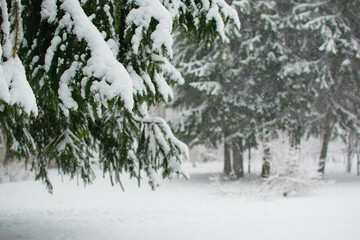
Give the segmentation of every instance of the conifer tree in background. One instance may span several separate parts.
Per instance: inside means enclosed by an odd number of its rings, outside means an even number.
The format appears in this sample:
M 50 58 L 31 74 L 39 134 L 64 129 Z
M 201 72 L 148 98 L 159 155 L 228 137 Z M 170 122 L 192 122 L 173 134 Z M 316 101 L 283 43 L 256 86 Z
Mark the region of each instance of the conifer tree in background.
M 231 50 L 232 41 L 228 44 L 217 42 L 212 45 L 199 46 L 197 42 L 190 42 L 179 35 L 175 46 L 176 54 L 175 62 L 186 79 L 185 84 L 178 88 L 178 94 L 173 106 L 178 109 L 184 110 L 180 119 L 172 122 L 177 132 L 190 146 L 198 144 L 203 144 L 213 147 L 218 147 L 221 142 L 224 148 L 224 173 L 228 175 L 232 172 L 231 159 L 230 160 L 232 146 L 240 136 L 231 136 L 237 130 L 233 127 L 245 120 L 244 115 L 239 114 L 241 106 L 234 105 L 230 92 L 236 91 L 230 78 L 230 69 L 234 61 Z M 231 29 L 226 30 L 231 33 Z
M 243 106 L 251 106 L 252 114 L 250 115 L 253 126 L 253 130 L 258 135 L 263 147 L 263 156 L 262 177 L 266 178 L 270 175 L 271 157 L 271 148 L 270 141 L 271 137 L 279 128 L 285 129 L 289 111 L 291 111 L 291 107 L 288 103 L 287 92 L 287 88 L 286 81 L 280 78 L 278 74 L 282 66 L 289 61 L 289 53 L 284 45 L 284 34 L 279 27 L 281 19 L 277 2 L 271 1 L 245 1 L 234 2 L 234 5 L 238 8 L 242 23 L 243 28 L 242 35 L 238 40 L 239 46 L 237 54 L 234 58 L 239 60 L 234 63 L 234 69 L 236 69 L 236 73 L 233 77 L 233 82 L 240 81 L 246 86 L 246 95 L 238 96 L 239 101 L 246 96 Z M 232 94 L 236 97 L 236 91 Z M 245 132 L 243 128 L 240 132 Z
M 288 44 L 296 58 L 296 62 L 286 67 L 286 76 L 291 75 L 297 79 L 305 79 L 309 97 L 307 101 L 315 118 L 309 121 L 312 133 L 321 134 L 323 139 L 319 165 L 319 173 L 324 174 L 328 143 L 333 133 L 346 134 L 350 132 L 359 130 L 359 112 L 360 64 L 360 46 L 359 39 L 360 35 L 359 20 L 360 1 L 323 1 L 318 1 L 300 1 L 292 6 L 292 12 L 285 25 L 292 34 L 288 34 Z
M 225 85 L 226 77 L 228 68 L 223 66 L 228 62 L 232 62 L 225 58 L 230 54 L 224 51 L 224 47 L 219 43 L 209 48 L 203 47 L 199 47 L 196 43 L 188 44 L 185 39 L 176 45 L 177 56 L 176 61 L 186 79 L 185 84 L 178 89 L 178 94 L 173 106 L 181 109 L 185 109 L 180 120 L 172 123 L 180 136 L 191 146 L 199 143 L 216 148 L 220 143 L 224 143 L 224 174 L 231 174 L 231 164 L 230 157 L 231 145 L 229 137 L 232 131 L 231 126 L 233 125 L 232 121 L 236 121 L 237 116 L 224 102 L 226 94 Z
M 184 81 L 169 61 L 172 57 L 172 29 L 174 25 L 187 36 L 200 41 L 210 42 L 216 39 L 227 40 L 224 27 L 230 21 L 239 27 L 238 15 L 223 0 L 209 1 L 156 1 L 152 0 L 132 1 L 101 0 L 97 1 L 76 0 L 10 1 L 1 0 L 1 45 L 2 49 L 1 66 L 4 74 L 0 76 L 1 91 L 1 131 L 7 138 L 7 145 L 12 154 L 28 158 L 35 154 L 32 163 L 38 179 L 43 179 L 51 191 L 51 183 L 47 176 L 48 163 L 52 160 L 56 161 L 60 171 L 71 176 L 81 176 L 85 183 L 90 183 L 94 177 L 90 160 L 94 154 L 99 154 L 99 164 L 105 173 L 109 173 L 112 182 L 120 183 L 120 173 L 127 172 L 140 181 L 141 171 L 145 171 L 153 188 L 157 185 L 156 176 L 169 177 L 174 172 L 182 175 L 181 162 L 189 157 L 187 147 L 174 137 L 169 127 L 162 118 L 148 116 L 149 107 L 168 102 L 174 97 L 169 84 L 178 84 Z M 23 117 L 32 113 L 32 117 Z
M 280 21 L 276 4 L 271 1 L 234 1 L 233 4 L 238 10 L 242 27 L 241 34 L 233 34 L 228 45 L 219 44 L 206 50 L 205 48 L 197 48 L 193 45 L 186 45 L 182 40 L 176 45 L 179 52 L 177 60 L 179 68 L 183 72 L 188 83 L 180 87 L 178 102 L 190 109 L 178 126 L 178 130 L 187 136 L 191 136 L 207 144 L 211 140 L 216 143 L 224 138 L 224 172 L 228 174 L 231 170 L 229 160 L 228 145 L 233 145 L 234 154 L 233 161 L 235 175 L 238 177 L 243 175 L 242 158 L 245 143 L 249 144 L 256 134 L 267 132 L 267 136 L 263 136 L 264 144 L 264 177 L 268 176 L 270 164 L 270 145 L 265 141 L 270 133 L 287 123 L 284 119 L 288 117 L 289 108 L 285 108 L 286 84 L 278 75 L 282 66 L 288 61 L 288 51 L 282 44 L 284 36 L 279 27 Z M 190 97 L 196 95 L 196 99 Z
M 189 108 L 186 115 L 179 123 L 179 131 L 202 142 L 209 141 L 219 128 L 214 127 L 224 124 L 228 130 L 225 139 L 246 139 L 256 133 L 262 141 L 264 151 L 263 178 L 270 175 L 271 146 L 268 142 L 279 130 L 288 132 L 292 149 L 290 155 L 299 150 L 301 138 L 307 133 L 318 135 L 321 134 L 323 138 L 323 146 L 321 150 L 319 171 L 323 174 L 328 143 L 333 134 L 347 136 L 351 131 L 359 132 L 360 57 L 359 28 L 360 19 L 358 15 L 360 5 L 358 1 L 305 1 L 278 1 L 242 0 L 231 3 L 237 8 L 242 26 L 241 33 L 230 39 L 230 45 L 217 45 L 209 50 L 192 45 L 188 46 L 181 40 L 177 46 L 179 67 L 189 82 L 181 87 L 179 102 Z M 229 154 L 225 152 L 225 172 L 230 172 L 226 158 Z M 217 134 L 217 140 L 221 139 L 225 131 L 217 131 L 223 134 Z

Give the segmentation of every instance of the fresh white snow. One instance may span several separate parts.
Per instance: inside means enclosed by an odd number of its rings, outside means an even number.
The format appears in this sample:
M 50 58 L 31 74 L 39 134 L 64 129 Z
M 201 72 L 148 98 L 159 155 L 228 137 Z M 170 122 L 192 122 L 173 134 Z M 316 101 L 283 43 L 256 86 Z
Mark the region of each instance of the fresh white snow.
M 91 90 L 94 94 L 98 94 L 105 106 L 107 100 L 115 98 L 117 96 L 121 96 L 121 98 L 124 102 L 126 108 L 131 111 L 133 107 L 134 102 L 132 94 L 132 80 L 129 74 L 121 63 L 117 61 L 108 45 L 99 31 L 92 23 L 86 15 L 78 1 L 72 0 L 64 0 L 60 7 L 69 14 L 74 21 L 66 23 L 69 26 L 74 26 L 74 32 L 79 39 L 83 39 L 86 41 L 91 52 L 91 58 L 87 61 L 87 65 L 84 69 L 84 73 L 90 77 L 94 76 L 102 81 L 94 81 L 92 85 Z M 73 103 L 69 106 L 73 107 Z
M 135 180 L 129 180 L 124 175 L 123 180 L 126 189 L 124 193 L 118 186 L 111 187 L 109 180 L 98 177 L 94 184 L 84 188 L 81 184 L 77 185 L 75 181 L 69 181 L 67 177 L 61 178 L 55 170 L 49 171 L 54 187 L 53 195 L 48 194 L 41 182 L 28 181 L 0 184 L 0 240 L 26 239 L 31 240 L 111 240 L 115 239 L 144 240 L 200 240 L 237 239 L 256 240 L 260 239 L 293 240 L 318 240 L 322 239 L 331 240 L 358 240 L 360 235 L 360 177 L 337 172 L 330 173 L 325 181 L 325 185 L 314 189 L 306 195 L 295 197 L 280 197 L 264 198 L 258 193 L 259 179 L 254 175 L 247 175 L 243 180 L 232 182 L 219 180 L 218 175 L 222 168 L 221 161 L 206 163 L 198 163 L 196 168 L 186 164 L 191 176 L 190 180 L 180 179 L 171 181 L 164 180 L 158 190 L 152 191 L 146 184 L 146 180 L 139 189 Z
M 22 107 L 24 111 L 28 115 L 32 113 L 36 116 L 38 113 L 38 109 L 36 105 L 36 101 L 35 96 L 26 78 L 26 75 L 24 67 L 21 61 L 17 56 L 13 56 L 12 51 L 14 46 L 11 40 L 15 37 L 15 33 L 11 32 L 6 0 L 0 0 L 0 8 L 2 16 L 2 22 L 1 27 L 3 42 L 0 47 L 0 99 L 11 106 L 16 104 Z M 17 32 L 20 43 L 21 42 L 23 35 L 22 28 Z M 18 20 L 21 26 L 21 17 L 18 16 Z M 4 57 L 8 60 L 4 62 L 2 59 Z M 20 2 L 18 0 L 19 7 L 21 8 Z

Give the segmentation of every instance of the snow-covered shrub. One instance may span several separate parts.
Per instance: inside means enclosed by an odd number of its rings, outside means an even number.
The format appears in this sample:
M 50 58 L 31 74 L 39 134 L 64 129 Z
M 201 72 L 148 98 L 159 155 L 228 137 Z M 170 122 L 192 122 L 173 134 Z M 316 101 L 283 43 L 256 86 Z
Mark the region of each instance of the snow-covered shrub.
M 278 139 L 273 140 L 270 142 L 271 146 L 271 156 L 272 154 L 270 176 L 264 180 L 260 190 L 260 194 L 273 195 L 294 196 L 305 193 L 319 184 L 319 176 L 317 171 L 318 167 L 317 162 L 315 159 L 303 157 L 301 146 L 293 147 L 289 144 L 289 139 L 285 134 L 280 134 Z

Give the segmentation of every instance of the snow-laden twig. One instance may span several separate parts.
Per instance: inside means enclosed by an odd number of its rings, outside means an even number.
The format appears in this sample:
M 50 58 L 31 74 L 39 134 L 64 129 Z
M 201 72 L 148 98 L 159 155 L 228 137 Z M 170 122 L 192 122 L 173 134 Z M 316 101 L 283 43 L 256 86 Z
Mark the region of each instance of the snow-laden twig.
M 134 3 L 140 7 L 131 10 L 126 19 L 126 23 L 129 28 L 135 25 L 136 29 L 131 41 L 134 54 L 138 54 L 139 50 L 140 44 L 143 38 L 143 32 L 148 30 L 152 19 L 156 20 L 158 23 L 155 30 L 151 35 L 151 39 L 153 42 L 152 48 L 156 51 L 160 53 L 162 52 L 162 47 L 164 46 L 168 55 L 171 57 L 173 53 L 172 50 L 173 39 L 171 35 L 172 29 L 172 18 L 170 14 L 164 6 L 157 0 L 135 0 Z
M 132 93 L 133 87 L 132 80 L 129 74 L 121 63 L 117 61 L 108 45 L 99 31 L 89 19 L 77 0 L 64 0 L 60 7 L 72 16 L 72 21 L 67 24 L 74 26 L 74 32 L 79 39 L 83 39 L 86 41 L 91 52 L 91 56 L 84 68 L 84 73 L 90 77 L 95 77 L 102 80 L 92 82 L 91 91 L 96 94 L 100 94 L 98 95 L 105 105 L 106 101 L 120 95 L 126 108 L 131 111 L 134 104 Z
M 12 54 L 12 49 L 14 48 L 14 44 L 19 44 L 11 42 L 14 34 L 18 35 L 18 41 L 21 41 L 22 31 L 22 27 L 16 30 L 21 31 L 13 34 L 10 33 L 10 25 L 7 4 L 5 0 L 1 0 L 0 5 L 2 16 L 2 22 L 1 27 L 3 34 L 5 44 L 1 46 L 0 58 L 8 59 L 4 62 L 0 62 L 0 99 L 9 104 L 10 105 L 18 105 L 22 107 L 25 113 L 29 115 L 32 113 L 37 116 L 38 112 L 35 96 L 27 80 L 25 70 L 23 64 L 17 55 Z M 18 18 L 20 17 L 20 13 L 16 13 Z M 16 10 L 21 11 L 21 6 Z M 21 20 L 20 22 L 16 23 L 21 25 Z

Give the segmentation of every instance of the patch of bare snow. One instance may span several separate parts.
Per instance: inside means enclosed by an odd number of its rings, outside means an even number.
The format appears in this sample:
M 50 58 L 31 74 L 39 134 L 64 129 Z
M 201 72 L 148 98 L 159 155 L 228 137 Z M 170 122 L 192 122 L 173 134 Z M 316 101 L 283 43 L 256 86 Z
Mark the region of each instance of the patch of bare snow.
M 111 187 L 108 179 L 98 178 L 93 185 L 84 187 L 59 176 L 55 170 L 50 172 L 55 194 L 50 195 L 40 182 L 29 181 L 0 184 L 0 240 L 24 239 L 49 240 L 79 240 L 148 239 L 195 240 L 203 239 L 212 240 L 237 238 L 242 239 L 290 239 L 295 240 L 299 239 L 316 240 L 320 239 L 335 240 L 341 239 L 356 240 L 360 234 L 359 221 L 360 207 L 360 179 L 354 175 L 333 175 L 328 179 L 340 179 L 312 191 L 309 195 L 291 198 L 277 198 L 265 201 L 251 196 L 256 178 L 251 176 L 236 182 L 220 181 L 217 176 L 221 170 L 222 163 L 217 161 L 206 163 L 199 163 L 195 169 L 189 163 L 185 163 L 191 175 L 190 180 L 181 179 L 163 182 L 162 186 L 153 192 L 145 183 L 138 189 L 135 181 L 127 180 L 127 175 L 123 177 L 125 192 L 118 187 Z

